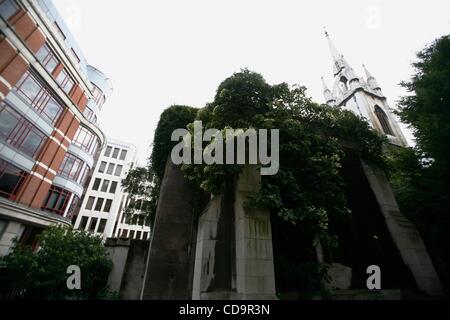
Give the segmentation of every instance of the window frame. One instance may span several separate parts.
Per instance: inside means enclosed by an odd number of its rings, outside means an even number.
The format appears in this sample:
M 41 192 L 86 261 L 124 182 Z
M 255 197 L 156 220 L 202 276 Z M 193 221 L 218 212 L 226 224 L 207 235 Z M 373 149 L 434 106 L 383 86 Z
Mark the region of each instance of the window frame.
M 6 198 L 10 200 L 15 200 L 20 189 L 29 173 L 8 162 L 1 159 L 0 160 L 0 181 L 1 181 L 5 174 L 9 173 L 12 174 L 16 173 L 15 177 L 19 177 L 18 178 L 14 185 L 11 192 L 7 192 L 2 190 L 0 190 L 0 197 L 2 197 Z
M 44 203 L 41 208 L 41 209 L 45 211 L 54 213 L 63 216 L 71 195 L 71 192 L 68 191 L 62 188 L 52 185 L 50 188 L 46 198 L 45 197 Z M 55 207 L 51 207 L 50 208 L 49 203 L 53 194 L 57 195 L 55 203 Z M 63 201 L 62 206 L 60 204 L 60 200 L 63 198 L 61 197 L 65 197 Z
M 6 143 L 15 148 L 22 153 L 27 155 L 34 159 L 37 158 L 43 146 L 49 137 L 41 131 L 4 101 L 1 101 L 0 106 L 0 117 L 3 112 L 8 113 L 8 115 L 14 118 L 16 122 L 12 129 L 8 134 L 0 132 L 0 138 L 6 142 Z M 35 145 L 32 149 L 24 148 L 31 140 L 27 140 L 32 136 L 33 135 L 40 139 L 39 143 Z
M 63 162 L 62 162 L 58 172 L 58 175 L 74 181 L 77 182 L 84 164 L 84 161 L 76 156 L 70 153 L 71 152 L 66 152 Z M 72 164 L 68 163 L 69 159 L 73 161 Z M 77 166 L 74 172 L 74 168 L 76 164 Z M 66 170 L 69 169 L 68 171 Z
M 61 63 L 57 56 L 55 55 L 50 46 L 46 43 L 44 43 L 42 47 L 37 51 L 35 55 L 37 59 L 50 74 L 54 74 L 53 73 L 60 63 Z M 41 50 L 43 50 L 44 49 L 48 52 L 46 52 L 44 57 L 39 57 L 39 54 Z M 55 63 L 54 67 L 50 70 L 48 67 L 50 61 L 54 61 Z
M 59 102 L 47 87 L 43 84 L 41 80 L 29 70 L 27 70 L 15 86 L 15 90 L 19 95 L 24 100 L 48 121 L 52 124 L 56 124 L 64 109 L 63 104 Z M 29 96 L 28 93 L 23 88 L 24 85 L 28 80 L 34 82 L 35 89 L 36 93 L 33 97 Z M 59 107 L 58 112 L 54 115 L 48 113 L 48 107 L 50 100 L 54 106 Z

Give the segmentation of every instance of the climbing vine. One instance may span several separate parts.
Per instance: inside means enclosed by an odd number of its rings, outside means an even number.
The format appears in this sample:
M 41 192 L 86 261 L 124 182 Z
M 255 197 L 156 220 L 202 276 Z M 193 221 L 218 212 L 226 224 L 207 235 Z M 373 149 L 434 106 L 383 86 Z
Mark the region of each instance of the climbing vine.
M 204 129 L 213 128 L 221 129 L 225 140 L 224 129 L 230 128 L 280 129 L 280 167 L 277 175 L 263 176 L 261 191 L 248 202 L 247 206 L 260 206 L 268 209 L 279 218 L 293 224 L 301 224 L 305 227 L 309 227 L 313 240 L 327 246 L 337 246 L 336 238 L 329 230 L 329 222 L 332 217 L 338 218 L 348 213 L 340 169 L 342 161 L 345 156 L 344 145 L 350 145 L 360 153 L 361 157 L 382 165 L 384 160 L 381 152 L 383 139 L 369 127 L 367 123 L 350 112 L 315 103 L 306 96 L 306 88 L 301 86 L 289 86 L 284 83 L 272 86 L 268 85 L 260 75 L 244 69 L 224 81 L 218 88 L 214 101 L 198 111 L 196 119 L 202 121 Z M 224 189 L 227 178 L 236 176 L 241 172 L 243 165 L 199 164 L 183 164 L 182 169 L 186 178 L 212 194 L 220 194 Z M 187 127 L 193 136 L 192 122 Z M 209 144 L 204 143 L 204 149 Z
M 263 207 L 270 211 L 273 230 L 279 237 L 279 248 L 290 241 L 284 238 L 302 234 L 302 246 L 298 248 L 303 257 L 315 257 L 314 245 L 320 243 L 325 250 L 338 246 L 338 238 L 330 231 L 330 222 L 346 216 L 348 212 L 341 169 L 347 147 L 367 161 L 384 167 L 384 157 L 382 151 L 384 139 L 369 127 L 368 123 L 350 112 L 315 103 L 306 95 L 306 88 L 298 85 L 290 86 L 285 83 L 269 86 L 261 75 L 247 70 L 242 70 L 223 81 L 219 86 L 213 101 L 200 109 L 182 106 L 172 106 L 162 114 L 156 132 L 150 164 L 155 173 L 154 188 L 159 194 L 159 185 L 164 173 L 164 167 L 172 147 L 179 142 L 170 141 L 171 132 L 177 128 L 186 128 L 194 138 L 194 120 L 202 121 L 203 133 L 210 128 L 221 130 L 223 140 L 227 139 L 225 132 L 226 128 L 241 129 L 279 129 L 279 169 L 276 175 L 262 176 L 262 185 L 259 193 L 247 201 L 246 207 Z M 281 248 L 275 256 L 277 282 L 311 289 L 314 294 L 322 290 L 321 285 L 324 272 L 313 258 L 292 257 L 292 252 L 285 252 Z M 183 175 L 197 188 L 215 195 L 222 193 L 228 183 L 238 176 L 244 166 L 237 164 L 202 164 L 181 164 Z M 293 272 L 288 265 L 303 266 L 303 271 Z M 215 142 L 214 138 L 209 142 L 202 142 L 203 151 Z M 196 150 L 191 139 L 191 155 Z

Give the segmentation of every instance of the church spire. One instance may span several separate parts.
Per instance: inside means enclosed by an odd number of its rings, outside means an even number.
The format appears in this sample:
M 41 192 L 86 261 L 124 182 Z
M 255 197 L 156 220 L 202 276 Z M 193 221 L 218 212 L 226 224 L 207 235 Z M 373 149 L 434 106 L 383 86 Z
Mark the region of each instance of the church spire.
M 326 103 L 334 107 L 336 100 L 332 93 L 327 86 L 325 82 L 323 77 L 321 77 L 323 89 L 323 93 Z
M 335 75 L 339 73 L 339 71 L 343 68 L 342 61 L 342 56 L 337 50 L 330 38 L 328 33 L 325 27 L 324 28 L 325 36 L 327 40 L 329 48 L 333 61 L 333 71 Z
M 328 32 L 324 26 L 325 36 L 327 40 L 329 48 L 333 61 L 333 68 L 334 76 L 339 78 L 343 76 L 349 81 L 351 81 L 355 79 L 358 80 L 358 78 L 355 74 L 353 70 L 347 62 L 342 54 L 338 52 L 338 51 L 331 40 Z
M 376 80 L 368 70 L 364 64 L 362 65 L 366 75 L 366 81 L 370 89 L 381 92 L 381 89 Z

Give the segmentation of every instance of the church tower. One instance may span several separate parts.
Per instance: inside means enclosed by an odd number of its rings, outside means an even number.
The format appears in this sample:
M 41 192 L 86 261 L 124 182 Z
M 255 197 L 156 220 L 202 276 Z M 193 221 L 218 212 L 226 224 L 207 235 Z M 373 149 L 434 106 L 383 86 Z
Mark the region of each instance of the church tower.
M 407 146 L 406 140 L 396 120 L 390 111 L 386 98 L 383 94 L 376 80 L 363 65 L 366 77 L 366 79 L 357 76 L 342 54 L 337 51 L 328 34 L 325 30 L 325 35 L 327 39 L 333 62 L 333 66 L 334 84 L 331 91 L 327 86 L 323 78 L 322 79 L 324 97 L 327 104 L 333 107 L 341 108 L 349 110 L 360 116 L 364 117 L 374 129 L 386 135 L 389 141 L 393 144 L 401 146 Z

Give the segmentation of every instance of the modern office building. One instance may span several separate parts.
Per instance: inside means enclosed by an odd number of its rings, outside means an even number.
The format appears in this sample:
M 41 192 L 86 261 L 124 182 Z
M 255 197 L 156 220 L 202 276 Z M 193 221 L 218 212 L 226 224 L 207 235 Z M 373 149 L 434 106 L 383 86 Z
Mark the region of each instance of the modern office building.
M 136 148 L 132 144 L 111 139 L 107 139 L 107 147 L 103 149 L 97 162 L 82 202 L 81 207 L 75 222 L 75 228 L 91 232 L 100 235 L 104 238 L 118 237 L 145 240 L 149 238 L 150 229 L 144 218 L 138 214 L 128 215 L 124 213 L 127 206 L 132 199 L 122 188 L 121 182 L 126 176 L 129 170 L 135 166 L 136 162 Z
M 94 156 L 105 144 L 105 138 L 97 123 L 98 114 L 112 90 L 109 80 L 102 72 L 87 64 L 82 52 L 50 0 L 0 0 L 0 210 L 0 256 L 10 252 L 16 238 L 19 243 L 33 244 L 36 235 L 48 226 L 56 224 L 70 225 L 74 210 L 84 191 L 84 184 L 94 164 Z

